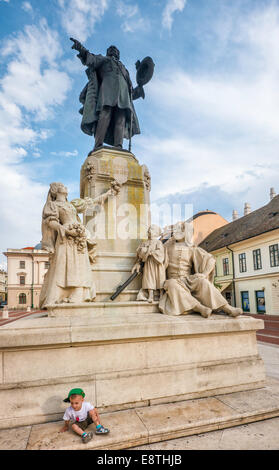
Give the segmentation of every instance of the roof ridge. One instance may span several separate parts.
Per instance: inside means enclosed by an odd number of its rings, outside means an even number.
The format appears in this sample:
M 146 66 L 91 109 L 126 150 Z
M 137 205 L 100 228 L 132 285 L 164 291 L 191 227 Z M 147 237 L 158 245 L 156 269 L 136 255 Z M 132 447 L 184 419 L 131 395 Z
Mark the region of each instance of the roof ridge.
M 205 238 L 199 246 L 202 247 L 208 251 L 212 251 L 219 248 L 253 237 L 274 229 L 279 228 L 279 195 L 278 195 L 266 204 L 248 214 L 241 217 L 215 230 Z M 274 205 L 278 210 L 272 211 L 273 207 Z

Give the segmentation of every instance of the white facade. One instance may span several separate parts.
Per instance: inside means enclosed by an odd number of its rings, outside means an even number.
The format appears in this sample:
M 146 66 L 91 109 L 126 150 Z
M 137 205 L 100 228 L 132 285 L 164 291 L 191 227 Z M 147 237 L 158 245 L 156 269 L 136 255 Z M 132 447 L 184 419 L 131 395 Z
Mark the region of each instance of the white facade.
M 271 231 L 229 246 L 234 252 L 234 266 L 235 274 L 234 278 L 236 298 L 236 305 L 243 308 L 243 301 L 247 298 L 249 309 L 250 313 L 262 313 L 279 315 L 279 263 L 277 254 L 275 257 L 275 266 L 271 265 L 270 247 L 275 247 L 279 251 L 279 229 Z M 258 257 L 259 265 L 259 270 L 254 265 L 254 257 L 253 253 L 257 250 L 261 257 Z M 245 255 L 244 270 L 241 273 L 239 255 Z
M 40 291 L 48 268 L 49 256 L 46 251 L 30 247 L 26 249 L 9 249 L 4 253 L 7 257 L 8 277 L 8 308 L 22 308 L 31 307 L 38 308 Z
M 6 299 L 7 291 L 7 274 L 4 270 L 0 270 L 0 302 L 5 300 Z

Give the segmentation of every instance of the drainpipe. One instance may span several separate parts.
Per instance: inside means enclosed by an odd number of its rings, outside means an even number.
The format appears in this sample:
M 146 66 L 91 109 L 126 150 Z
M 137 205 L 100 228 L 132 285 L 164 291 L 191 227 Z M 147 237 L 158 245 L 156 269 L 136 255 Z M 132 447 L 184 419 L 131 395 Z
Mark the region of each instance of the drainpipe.
M 228 247 L 230 246 L 226 246 L 226 247 L 232 254 L 232 260 L 233 276 L 233 282 L 232 280 L 233 286 L 233 301 L 234 305 L 232 306 L 236 307 L 236 303 L 235 286 L 235 271 L 234 258 L 234 254 L 233 250 Z
M 31 255 L 32 261 L 32 276 L 31 293 L 31 307 L 33 310 L 34 306 L 34 258 L 33 254 Z

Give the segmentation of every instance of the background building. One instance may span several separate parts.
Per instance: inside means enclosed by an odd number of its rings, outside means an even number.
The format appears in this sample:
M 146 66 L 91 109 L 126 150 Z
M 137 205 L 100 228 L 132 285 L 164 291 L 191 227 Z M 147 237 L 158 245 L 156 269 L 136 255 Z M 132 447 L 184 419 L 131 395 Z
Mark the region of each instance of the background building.
M 7 298 L 7 274 L 5 270 L 0 270 L 0 302 L 5 301 Z
M 190 219 L 185 222 L 192 222 L 193 232 L 193 244 L 198 245 L 212 232 L 218 228 L 228 224 L 228 221 L 218 214 L 218 213 L 208 210 L 197 212 L 191 219 Z M 163 234 L 162 239 L 166 239 L 170 237 L 173 230 L 174 225 L 170 225 L 163 228 Z
M 42 285 L 44 280 L 44 276 L 49 266 L 49 256 L 47 252 L 41 249 L 41 245 L 40 244 L 35 247 L 28 247 L 20 249 L 9 249 L 4 253 L 7 257 L 8 277 L 7 289 L 8 299 L 8 309 L 19 309 L 29 307 L 34 308 L 38 308 L 39 304 L 39 298 Z
M 230 293 L 233 305 L 243 308 L 244 312 L 274 315 L 279 315 L 279 197 L 273 194 L 270 202 L 259 209 L 251 212 L 249 205 L 245 204 L 246 213 L 243 217 L 237 218 L 231 223 L 212 232 L 200 245 L 204 249 L 216 256 L 216 272 L 215 283 L 223 285 L 222 293 L 227 299 Z

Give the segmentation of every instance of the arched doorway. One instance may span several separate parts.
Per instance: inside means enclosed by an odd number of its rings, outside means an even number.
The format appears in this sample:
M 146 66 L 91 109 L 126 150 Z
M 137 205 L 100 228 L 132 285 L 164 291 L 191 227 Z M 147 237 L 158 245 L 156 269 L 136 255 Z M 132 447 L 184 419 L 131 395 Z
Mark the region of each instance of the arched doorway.
M 20 295 L 19 293 L 19 304 L 26 304 L 26 295 L 25 293 L 21 293 Z

